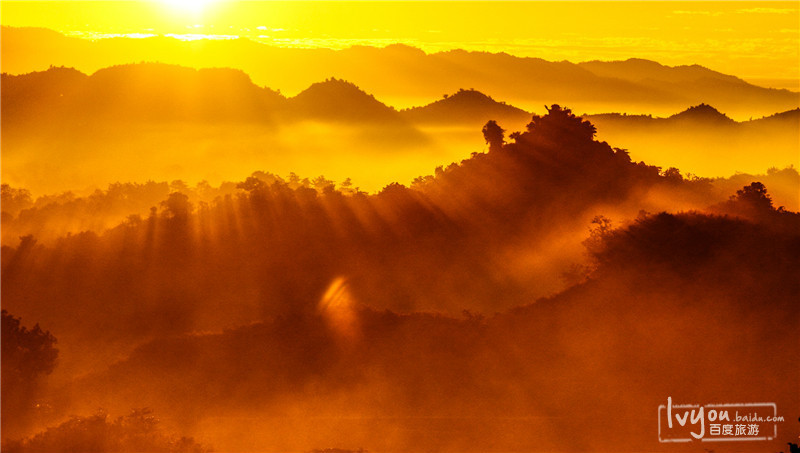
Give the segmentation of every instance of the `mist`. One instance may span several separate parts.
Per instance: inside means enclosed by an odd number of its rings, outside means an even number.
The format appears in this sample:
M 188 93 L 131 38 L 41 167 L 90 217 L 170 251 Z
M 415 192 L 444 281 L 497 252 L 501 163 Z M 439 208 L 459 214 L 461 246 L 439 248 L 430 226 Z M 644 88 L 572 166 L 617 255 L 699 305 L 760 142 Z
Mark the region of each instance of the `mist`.
M 556 104 L 508 140 L 496 122 L 482 128 L 489 149 L 415 179 L 410 185 L 389 184 L 373 195 L 357 189 L 354 183 L 256 172 L 239 182 L 189 185 L 180 181 L 114 185 L 86 196 L 33 197 L 22 188 L 3 186 L 2 296 L 4 309 L 24 322 L 36 321 L 57 337 L 58 358 L 21 401 L 3 404 L 4 418 L 17 413 L 19 423 L 4 423 L 4 435 L 18 439 L 77 414 L 87 417 L 100 407 L 111 414 L 76 420 L 113 433 L 149 419 L 139 414 L 124 418 L 132 409 L 147 408 L 157 414 L 166 433 L 179 432 L 198 444 L 233 451 L 306 451 L 317 448 L 460 451 L 514 450 L 575 451 L 602 448 L 632 451 L 663 448 L 649 431 L 651 414 L 664 395 L 721 400 L 762 400 L 764 388 L 781 407 L 797 407 L 797 308 L 800 214 L 777 207 L 763 182 L 748 182 L 732 193 L 725 189 L 736 181 L 690 178 L 631 159 L 626 151 L 595 140 L 595 126 Z M 797 171 L 789 168 L 758 178 L 797 184 Z M 24 449 L 49 440 L 45 434 L 11 446 Z M 97 222 L 76 232 L 67 218 Z M 169 433 L 149 436 L 171 446 Z M 72 424 L 57 428 L 69 439 Z M 793 427 L 788 426 L 781 435 L 791 440 Z
M 796 453 L 800 402 L 800 304 L 800 98 L 796 90 L 764 88 L 698 64 L 671 66 L 640 58 L 570 62 L 472 50 L 425 51 L 388 38 L 385 47 L 355 46 L 339 49 L 274 47 L 246 39 L 184 41 L 163 36 L 85 40 L 44 29 L 6 27 L 2 28 L 0 255 L 2 318 L 0 409 L 3 452 L 294 452 L 321 453 L 442 452 L 617 452 L 787 451 Z M 731 403 L 766 403 L 781 420 L 736 425 L 735 442 L 716 444 L 712 426 L 683 426 L 664 425 L 666 409 Z M 797 9 L 735 7 L 720 9 L 720 21 L 770 24 L 768 41 L 798 45 L 774 25 Z M 635 47 L 658 57 L 651 43 L 616 37 L 616 29 L 597 54 Z M 610 23 L 576 4 L 586 24 L 562 32 L 581 34 Z M 703 12 L 670 11 L 661 21 L 690 26 Z M 767 64 L 787 52 L 775 47 L 757 58 Z M 544 45 L 575 55 L 576 49 L 543 39 Z M 535 29 L 553 25 L 544 15 L 530 20 Z M 122 6 L 85 4 L 87 12 Z M 670 443 L 685 430 L 687 443 Z M 486 49 L 506 48 L 489 40 Z

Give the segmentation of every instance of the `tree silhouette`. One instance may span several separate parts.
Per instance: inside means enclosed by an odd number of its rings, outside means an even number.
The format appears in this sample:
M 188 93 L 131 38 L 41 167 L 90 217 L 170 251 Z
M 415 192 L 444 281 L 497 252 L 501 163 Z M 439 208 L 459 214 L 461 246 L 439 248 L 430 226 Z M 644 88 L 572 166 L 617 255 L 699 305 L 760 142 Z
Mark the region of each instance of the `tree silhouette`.
M 104 410 L 87 417 L 74 416 L 57 426 L 52 427 L 29 438 L 17 441 L 4 441 L 2 450 L 12 453 L 51 451 L 90 452 L 122 452 L 137 451 L 157 453 L 207 453 L 209 448 L 196 442 L 193 438 L 178 435 L 168 432 L 161 427 L 158 420 L 149 408 L 133 409 L 128 415 L 109 420 Z
M 20 211 L 33 205 L 32 197 L 28 190 L 19 188 L 14 188 L 6 184 L 0 184 L 2 196 L 1 203 L 3 212 L 7 212 L 13 215 L 17 215 Z
M 189 201 L 188 196 L 180 192 L 172 192 L 166 201 L 161 202 L 161 205 L 164 209 L 168 217 L 173 218 L 185 218 L 192 212 L 192 205 Z
M 575 140 L 586 141 L 591 141 L 594 137 L 597 131 L 595 126 L 589 122 L 577 116 L 568 108 L 562 107 L 556 103 L 549 107 L 545 106 L 548 112 L 545 116 L 534 115 L 531 122 L 527 126 L 527 132 L 534 135 L 558 135 L 565 138 L 571 138 Z
M 500 150 L 504 143 L 504 136 L 505 130 L 500 127 L 494 120 L 489 120 L 484 126 L 482 130 L 486 143 L 489 144 L 489 151 L 491 152 Z
M 773 209 L 772 199 L 768 193 L 766 187 L 760 182 L 754 182 L 749 185 L 744 187 L 736 192 L 736 195 L 731 197 L 731 200 L 749 205 L 755 210 L 760 211 L 769 211 Z
M 43 331 L 37 323 L 32 330 L 21 325 L 21 319 L 9 314 L 6 310 L 2 310 L 2 372 L 4 387 L 7 378 L 16 381 L 26 381 L 35 379 L 41 375 L 46 375 L 51 373 L 55 367 L 58 351 L 54 346 L 57 340 L 49 331 Z
M 1 373 L 3 431 L 10 432 L 25 426 L 34 408 L 34 401 L 41 377 L 50 374 L 55 368 L 58 352 L 54 345 L 57 339 L 48 331 L 43 331 L 37 323 L 31 330 L 21 325 L 21 320 L 2 310 L 1 339 L 0 356 L 2 360 Z
M 760 182 L 752 182 L 752 183 L 740 189 L 726 201 L 710 208 L 713 211 L 730 215 L 738 216 L 753 220 L 763 220 L 767 217 L 776 216 L 782 217 L 786 212 L 783 208 L 775 209 L 772 202 L 771 196 L 768 194 L 766 186 Z

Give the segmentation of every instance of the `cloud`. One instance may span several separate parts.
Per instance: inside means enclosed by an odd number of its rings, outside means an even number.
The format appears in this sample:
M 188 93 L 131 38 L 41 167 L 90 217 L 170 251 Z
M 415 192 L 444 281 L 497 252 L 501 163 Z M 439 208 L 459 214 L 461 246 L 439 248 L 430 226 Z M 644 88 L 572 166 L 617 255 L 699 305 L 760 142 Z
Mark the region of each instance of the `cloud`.
M 722 13 L 718 11 L 693 10 L 675 10 L 671 13 L 682 15 L 698 15 L 711 16 L 715 17 L 721 15 Z
M 753 8 L 748 8 L 735 10 L 733 13 L 738 14 L 785 14 L 798 13 L 798 9 L 788 8 L 774 8 L 757 7 Z M 673 10 L 671 14 L 682 15 L 692 15 L 716 17 L 723 15 L 723 11 L 692 10 Z
M 800 11 L 798 9 L 786 8 L 768 8 L 758 7 L 756 8 L 751 8 L 736 10 L 737 13 L 754 14 L 784 14 L 797 13 Z

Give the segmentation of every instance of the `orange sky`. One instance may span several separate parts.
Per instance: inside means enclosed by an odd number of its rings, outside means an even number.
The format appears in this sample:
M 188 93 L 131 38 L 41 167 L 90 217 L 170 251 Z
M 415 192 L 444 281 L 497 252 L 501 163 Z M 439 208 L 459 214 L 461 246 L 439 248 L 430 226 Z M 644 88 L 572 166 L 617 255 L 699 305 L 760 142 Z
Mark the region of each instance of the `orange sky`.
M 94 38 L 118 34 L 173 34 L 183 38 L 213 35 L 218 38 L 244 37 L 281 46 L 342 48 L 357 44 L 381 46 L 400 41 L 430 51 L 461 48 L 571 61 L 626 59 L 632 57 L 653 59 L 668 65 L 697 64 L 772 86 L 796 88 L 800 75 L 800 2 L 504 2 L 233 2 L 164 0 L 160 1 L 2 1 L 2 25 L 46 27 L 76 36 Z

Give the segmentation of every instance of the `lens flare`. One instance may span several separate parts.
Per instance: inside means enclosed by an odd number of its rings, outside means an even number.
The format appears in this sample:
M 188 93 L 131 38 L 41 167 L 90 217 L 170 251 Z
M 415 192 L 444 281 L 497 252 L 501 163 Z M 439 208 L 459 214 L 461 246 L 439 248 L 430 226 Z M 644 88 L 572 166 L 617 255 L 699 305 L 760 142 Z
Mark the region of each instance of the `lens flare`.
M 353 297 L 349 290 L 346 280 L 342 277 L 337 277 L 332 282 L 323 296 L 319 304 L 319 309 L 323 314 L 332 330 L 337 333 L 340 338 L 347 339 L 354 339 L 358 333 L 358 321 Z

